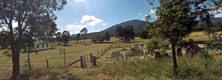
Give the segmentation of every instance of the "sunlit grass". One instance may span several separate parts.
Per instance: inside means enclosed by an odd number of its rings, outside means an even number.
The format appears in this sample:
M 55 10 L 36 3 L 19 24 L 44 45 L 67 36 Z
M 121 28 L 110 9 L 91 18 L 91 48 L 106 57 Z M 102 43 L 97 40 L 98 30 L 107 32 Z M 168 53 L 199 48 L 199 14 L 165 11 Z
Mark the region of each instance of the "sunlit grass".
M 126 63 L 109 63 L 112 62 L 117 59 L 115 58 L 108 58 L 106 57 L 116 50 L 120 50 L 123 47 L 131 47 L 136 44 L 144 44 L 149 42 L 149 39 L 140 39 L 139 37 L 135 37 L 135 41 L 131 41 L 131 43 L 119 43 L 117 38 L 113 37 L 112 37 L 110 41 L 106 41 L 103 43 L 92 43 L 90 38 L 85 40 L 86 44 L 87 45 L 83 45 L 83 40 L 80 40 L 78 44 L 76 41 L 71 41 L 67 44 L 70 46 L 57 45 L 57 43 L 52 43 L 52 48 L 54 48 L 49 50 L 39 51 L 36 55 L 35 53 L 31 53 L 30 58 L 31 56 L 31 63 L 33 67 L 33 70 L 40 69 L 40 73 L 44 73 L 49 74 L 52 72 L 60 73 L 55 77 L 57 78 L 53 77 L 52 80 L 59 79 L 68 79 L 69 77 L 73 77 L 73 75 L 76 75 L 75 79 L 80 79 L 85 80 L 87 75 L 90 79 L 97 74 L 106 74 L 113 77 L 117 77 L 116 79 L 126 78 L 126 79 L 130 78 L 155 80 L 156 79 L 167 79 L 171 78 L 172 68 L 172 63 L 171 59 L 164 62 L 159 62 L 151 59 L 143 60 L 137 60 L 132 62 Z M 63 47 L 66 51 L 66 63 L 67 65 L 77 60 L 82 56 L 88 55 L 91 53 L 96 56 L 98 56 L 97 51 L 101 51 L 101 50 L 106 48 L 111 45 L 112 45 L 113 47 L 114 48 L 108 51 L 102 56 L 97 60 L 103 64 L 98 64 L 98 67 L 96 67 L 84 69 L 79 68 L 80 64 L 78 63 L 77 63 L 65 69 L 60 69 L 65 66 L 64 65 L 64 56 L 63 54 L 59 54 L 59 49 Z M 1 76 L 1 73 L 11 73 L 12 63 L 10 58 L 0 54 L 0 74 Z M 202 32 L 194 32 L 185 39 L 193 39 L 196 41 L 205 41 L 209 40 L 207 36 L 201 31 Z M 21 66 L 24 66 L 25 62 L 26 60 L 27 62 L 27 53 L 21 53 L 20 58 L 21 72 L 26 69 Z M 185 68 L 185 66 L 189 65 L 193 65 L 196 63 L 189 64 L 186 62 L 186 65 L 183 65 L 182 61 L 186 61 L 187 60 L 178 58 L 178 64 L 184 66 L 181 66 L 182 68 L 186 70 L 186 69 L 197 68 L 197 66 L 193 67 Z M 49 69 L 46 69 L 46 61 L 44 61 L 48 59 L 49 61 Z M 197 59 L 199 60 L 195 59 L 196 60 L 189 59 L 190 62 L 200 61 L 200 58 Z M 221 59 L 222 57 L 217 56 L 215 59 Z M 211 69 L 219 67 L 215 65 L 215 66 L 212 66 Z M 146 72 L 145 76 L 144 74 L 139 72 L 143 72 L 144 69 Z M 129 67 L 133 65 L 135 67 L 141 67 L 139 68 L 135 68 Z M 168 71 L 166 72 L 160 72 L 159 68 L 164 71 Z M 130 69 L 132 69 L 133 70 L 129 72 L 125 71 Z M 202 66 L 199 70 L 199 71 L 203 70 Z M 1 54 L 4 50 L 0 50 Z M 220 63 L 217 61 L 217 63 L 215 61 L 215 64 L 216 64 Z M 107 60 L 110 60 L 107 65 Z M 211 72 L 216 72 L 215 69 Z M 164 74 L 161 76 L 157 74 L 159 74 Z M 214 73 L 210 73 L 211 76 Z M 32 72 L 36 75 L 37 73 Z M 90 73 L 92 72 L 97 72 L 95 73 Z M 162 68 L 166 68 L 167 69 L 162 69 Z M 123 71 L 124 72 L 119 72 L 119 71 Z M 209 75 L 207 74 L 202 74 L 205 75 Z M 153 74 L 150 72 L 154 72 Z M 71 76 L 68 74 L 72 74 Z M 208 79 L 208 76 L 207 78 L 204 79 Z M 200 65 L 200 63 L 197 64 Z M 160 63 L 162 64 L 157 64 Z M 155 71 L 156 68 L 156 73 Z M 26 76 L 29 77 L 31 76 Z M 159 77 L 161 78 L 156 78 Z

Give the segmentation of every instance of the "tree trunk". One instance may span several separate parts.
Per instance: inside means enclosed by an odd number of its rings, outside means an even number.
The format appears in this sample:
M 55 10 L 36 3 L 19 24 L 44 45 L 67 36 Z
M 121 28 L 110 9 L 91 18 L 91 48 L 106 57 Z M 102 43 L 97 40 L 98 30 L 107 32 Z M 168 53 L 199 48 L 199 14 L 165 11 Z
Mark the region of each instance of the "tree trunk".
M 210 32 L 208 36 L 209 40 L 211 40 L 211 38 L 210 34 L 211 34 Z
M 31 66 L 30 55 L 30 47 L 28 47 L 28 60 L 29 70 L 31 70 Z
M 84 40 L 83 38 L 84 42 L 84 45 L 86 45 L 85 42 L 85 34 L 84 36 Z
M 177 75 L 178 71 L 177 73 L 177 67 L 178 67 L 176 58 L 175 49 L 175 43 L 170 44 L 173 46 L 171 46 L 172 48 L 173 61 L 173 68 L 176 75 Z
M 208 69 L 207 60 L 206 56 L 205 59 L 205 68 Z
M 15 45 L 10 46 L 12 47 L 12 62 L 13 66 L 12 69 L 13 67 L 12 72 L 11 80 L 16 80 L 19 74 L 20 68 L 20 62 L 19 64 L 20 60 L 19 62 L 20 58 L 19 60 L 20 56 L 19 58 L 20 52 L 20 50 L 18 50 L 13 46 Z

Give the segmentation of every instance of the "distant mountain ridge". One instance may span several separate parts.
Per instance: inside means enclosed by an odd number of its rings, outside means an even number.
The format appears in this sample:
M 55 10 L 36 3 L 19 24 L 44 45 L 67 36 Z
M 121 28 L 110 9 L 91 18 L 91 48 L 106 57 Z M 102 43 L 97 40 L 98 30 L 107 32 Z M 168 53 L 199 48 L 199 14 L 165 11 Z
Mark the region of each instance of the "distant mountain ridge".
M 139 32 L 144 30 L 145 28 L 145 26 L 147 22 L 146 21 L 138 20 L 129 20 L 131 21 L 126 21 L 115 25 L 108 28 L 102 31 L 101 32 L 105 31 L 106 30 L 108 30 L 110 32 L 111 36 L 115 36 L 115 31 L 117 26 L 120 25 L 123 27 L 126 27 L 128 25 L 132 25 L 134 29 L 134 32 Z M 214 23 L 217 22 L 222 21 L 222 18 L 214 18 L 210 20 Z M 92 32 L 93 33 L 89 33 L 87 36 L 87 38 L 91 38 L 95 36 L 96 34 L 97 33 L 99 32 Z M 203 21 L 199 21 L 199 24 L 203 23 L 201 22 Z M 73 36 L 75 36 L 74 34 Z
M 131 21 L 126 21 L 119 24 L 117 24 L 106 29 L 100 32 L 102 32 L 108 30 L 110 32 L 111 36 L 115 36 L 115 31 L 117 26 L 120 25 L 123 27 L 126 27 L 128 25 L 132 25 L 134 30 L 134 32 L 138 32 L 144 30 L 145 29 L 146 21 L 136 20 L 129 20 Z M 99 33 L 97 32 L 92 32 L 94 33 L 89 33 L 87 36 L 87 38 L 90 38 L 96 35 L 96 33 Z

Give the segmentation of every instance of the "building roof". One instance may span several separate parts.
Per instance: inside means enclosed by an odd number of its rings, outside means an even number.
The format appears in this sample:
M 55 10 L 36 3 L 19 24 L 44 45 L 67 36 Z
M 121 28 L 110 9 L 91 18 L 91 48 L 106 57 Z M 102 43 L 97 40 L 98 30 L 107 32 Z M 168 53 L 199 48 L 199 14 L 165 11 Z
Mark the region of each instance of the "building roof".
M 50 44 L 50 41 L 48 40 L 38 40 L 33 43 L 35 44 Z

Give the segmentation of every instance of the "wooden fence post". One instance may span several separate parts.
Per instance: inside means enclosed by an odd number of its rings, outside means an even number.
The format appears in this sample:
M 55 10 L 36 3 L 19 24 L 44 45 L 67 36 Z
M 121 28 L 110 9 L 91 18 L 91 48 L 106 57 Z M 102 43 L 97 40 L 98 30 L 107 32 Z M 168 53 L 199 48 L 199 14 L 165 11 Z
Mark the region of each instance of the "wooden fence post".
M 47 58 L 46 63 L 47 69 L 49 67 L 48 64 L 48 60 Z
M 93 57 L 91 52 L 90 54 L 90 61 L 92 64 L 93 61 Z
M 87 67 L 85 59 L 86 56 L 84 56 L 84 65 L 86 69 Z
M 93 60 L 95 60 L 93 62 L 95 63 L 92 65 L 96 66 L 96 57 L 94 56 Z
M 122 57 L 122 63 L 123 61 L 123 54 L 121 55 Z
M 81 56 L 80 55 L 81 64 L 81 68 L 85 69 L 84 68 L 83 61 L 83 57 Z

